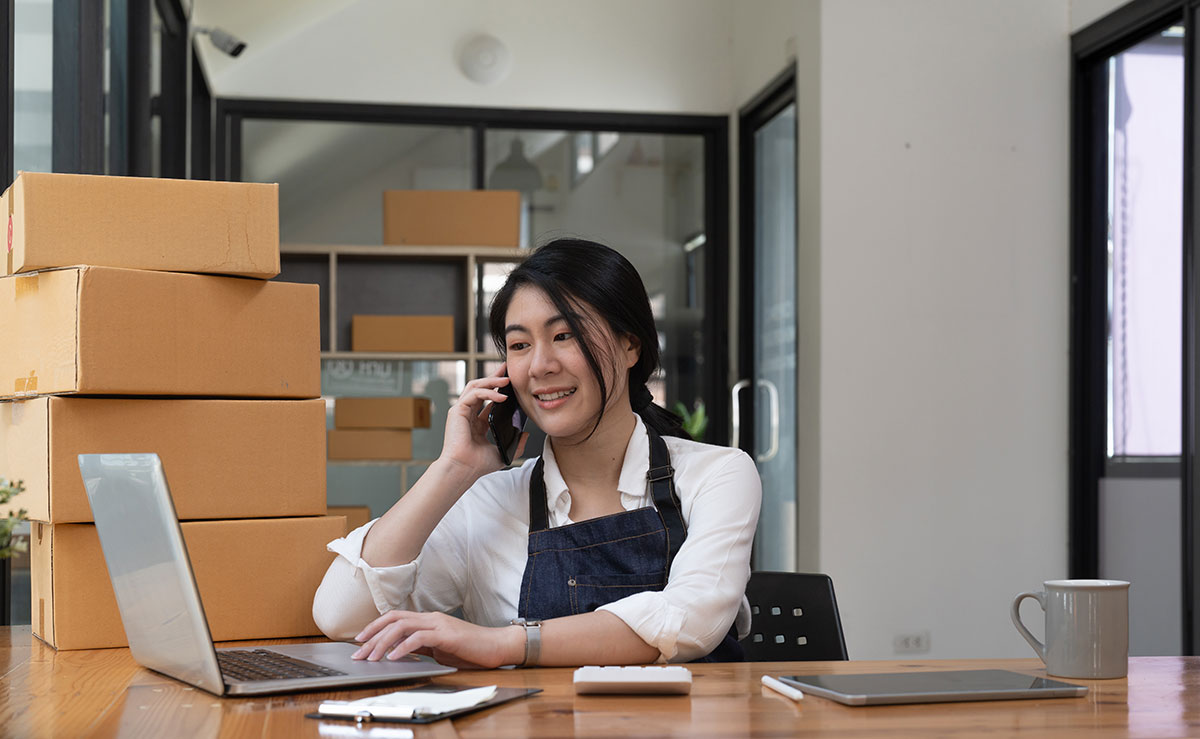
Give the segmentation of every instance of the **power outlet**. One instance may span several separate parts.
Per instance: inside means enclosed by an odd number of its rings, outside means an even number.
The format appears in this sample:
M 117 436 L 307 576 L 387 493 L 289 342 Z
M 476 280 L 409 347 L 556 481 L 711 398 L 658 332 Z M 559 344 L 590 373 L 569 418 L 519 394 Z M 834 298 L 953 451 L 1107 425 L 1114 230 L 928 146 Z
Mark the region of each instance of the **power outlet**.
M 906 633 L 896 634 L 893 639 L 893 649 L 895 654 L 913 654 L 928 653 L 930 650 L 930 631 L 919 631 Z

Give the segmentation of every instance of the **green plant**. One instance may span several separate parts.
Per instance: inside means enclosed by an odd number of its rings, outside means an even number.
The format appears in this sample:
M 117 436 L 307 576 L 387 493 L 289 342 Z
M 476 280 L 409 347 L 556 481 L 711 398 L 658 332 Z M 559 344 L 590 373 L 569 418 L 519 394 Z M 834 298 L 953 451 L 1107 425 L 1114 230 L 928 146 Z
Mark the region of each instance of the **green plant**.
M 14 540 L 13 535 L 14 530 L 27 515 L 27 511 L 22 508 L 4 518 L 0 519 L 0 559 L 10 558 L 17 553 L 25 551 L 28 545 L 25 540 Z M 0 506 L 4 506 L 13 498 L 25 490 L 23 481 L 10 482 L 0 477 Z
M 691 412 L 682 402 L 677 402 L 674 409 L 676 414 L 680 416 L 683 428 L 693 440 L 702 441 L 708 422 L 705 406 L 703 400 L 697 400 Z

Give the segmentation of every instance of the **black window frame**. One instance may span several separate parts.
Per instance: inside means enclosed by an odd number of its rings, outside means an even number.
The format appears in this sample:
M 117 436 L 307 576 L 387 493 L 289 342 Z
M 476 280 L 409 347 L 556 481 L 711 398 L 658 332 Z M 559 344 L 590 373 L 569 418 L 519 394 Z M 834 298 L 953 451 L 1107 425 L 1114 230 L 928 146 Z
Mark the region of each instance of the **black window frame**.
M 105 158 L 104 28 L 104 3 L 87 0 L 53 0 L 52 123 L 52 171 L 87 174 L 104 174 L 106 167 Z
M 3 135 L 3 143 L 0 148 L 0 180 L 3 184 L 0 191 L 6 190 L 13 180 L 15 162 L 14 145 L 14 110 L 15 88 L 14 57 L 15 37 L 15 0 L 2 0 L 0 7 L 0 64 L 4 65 L 4 80 L 0 94 L 0 131 Z M 0 625 L 8 623 L 4 620 Z

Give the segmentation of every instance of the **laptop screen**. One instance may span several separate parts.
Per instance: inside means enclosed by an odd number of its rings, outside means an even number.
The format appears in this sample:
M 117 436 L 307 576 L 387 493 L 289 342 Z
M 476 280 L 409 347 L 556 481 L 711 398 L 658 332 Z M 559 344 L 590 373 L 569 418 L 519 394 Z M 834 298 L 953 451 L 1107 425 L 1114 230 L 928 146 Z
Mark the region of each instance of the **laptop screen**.
M 87 454 L 77 457 L 132 656 L 146 667 L 217 694 L 225 692 L 212 641 L 161 462 L 156 454 Z

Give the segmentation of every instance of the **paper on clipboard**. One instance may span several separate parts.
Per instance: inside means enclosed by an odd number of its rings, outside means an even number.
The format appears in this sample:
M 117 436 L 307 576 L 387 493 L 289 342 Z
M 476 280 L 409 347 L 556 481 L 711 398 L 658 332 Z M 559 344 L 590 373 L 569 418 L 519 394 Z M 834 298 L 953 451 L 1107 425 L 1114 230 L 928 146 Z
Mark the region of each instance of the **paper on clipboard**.
M 407 690 L 351 701 L 325 701 L 320 704 L 317 712 L 323 716 L 369 720 L 430 718 L 470 708 L 486 702 L 495 697 L 498 687 L 493 685 L 451 692 Z

